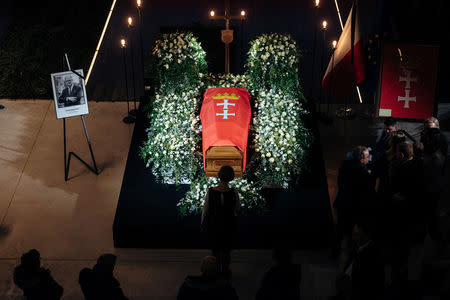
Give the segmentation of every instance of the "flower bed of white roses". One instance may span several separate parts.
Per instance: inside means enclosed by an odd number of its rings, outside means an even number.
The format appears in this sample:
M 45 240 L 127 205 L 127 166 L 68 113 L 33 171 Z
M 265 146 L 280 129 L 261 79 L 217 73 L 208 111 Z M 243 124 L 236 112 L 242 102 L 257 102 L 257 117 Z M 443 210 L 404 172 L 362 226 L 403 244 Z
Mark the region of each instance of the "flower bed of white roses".
M 280 185 L 287 188 L 293 174 L 297 175 L 301 172 L 303 165 L 303 160 L 310 137 L 302 123 L 301 116 L 307 113 L 302 107 L 298 99 L 286 94 L 271 90 L 267 91 L 261 90 L 258 95 L 255 105 L 257 111 L 257 115 L 254 121 L 254 126 L 257 134 L 255 138 L 256 150 L 260 155 L 260 174 L 258 175 L 262 183 L 268 185 Z
M 181 64 L 188 59 L 196 62 L 199 64 L 206 64 L 205 58 L 206 54 L 193 34 L 188 32 L 185 33 L 181 32 L 175 32 L 177 33 L 164 34 L 157 40 L 152 52 L 158 59 L 160 64 L 167 70 L 171 67 L 173 63 Z

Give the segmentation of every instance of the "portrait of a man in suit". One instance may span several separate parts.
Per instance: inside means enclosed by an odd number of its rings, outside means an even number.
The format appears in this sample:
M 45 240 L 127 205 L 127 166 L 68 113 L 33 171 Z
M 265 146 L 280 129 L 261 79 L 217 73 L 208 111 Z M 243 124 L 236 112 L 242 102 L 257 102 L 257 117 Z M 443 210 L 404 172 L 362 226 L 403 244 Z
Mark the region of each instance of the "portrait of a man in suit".
M 64 85 L 65 87 L 62 92 L 58 99 L 58 103 L 63 104 L 64 104 L 64 107 L 78 105 L 80 104 L 80 100 L 83 96 L 82 89 L 81 87 L 73 83 L 73 79 L 71 75 L 66 75 L 64 78 Z

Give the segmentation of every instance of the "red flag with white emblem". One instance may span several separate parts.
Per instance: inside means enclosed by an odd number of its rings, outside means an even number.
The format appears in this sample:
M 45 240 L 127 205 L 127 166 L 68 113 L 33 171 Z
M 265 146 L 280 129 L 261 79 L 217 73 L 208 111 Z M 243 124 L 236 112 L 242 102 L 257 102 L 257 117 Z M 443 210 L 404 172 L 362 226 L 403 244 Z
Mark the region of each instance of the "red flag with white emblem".
M 379 96 L 379 116 L 418 119 L 425 119 L 432 116 L 434 111 L 435 95 L 435 89 L 437 77 L 437 70 L 439 46 L 418 45 L 394 43 L 384 44 L 383 53 L 383 61 L 381 73 L 381 84 Z
M 211 146 L 236 146 L 243 154 L 243 170 L 245 169 L 246 163 L 246 157 L 249 127 L 251 118 L 250 95 L 248 91 L 243 88 L 230 87 L 228 88 L 213 88 L 209 89 L 205 92 L 200 114 L 200 118 L 202 125 L 202 141 L 204 162 L 205 164 L 206 152 Z

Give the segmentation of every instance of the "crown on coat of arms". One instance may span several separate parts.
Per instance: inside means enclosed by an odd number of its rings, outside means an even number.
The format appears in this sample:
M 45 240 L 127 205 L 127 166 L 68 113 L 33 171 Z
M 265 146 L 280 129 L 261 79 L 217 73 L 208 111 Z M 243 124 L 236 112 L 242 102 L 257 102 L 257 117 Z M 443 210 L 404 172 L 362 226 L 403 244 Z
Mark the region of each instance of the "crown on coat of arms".
M 409 69 L 415 70 L 416 69 L 420 69 L 420 68 L 422 64 L 422 60 L 419 56 L 415 55 L 405 55 L 404 52 L 403 54 L 399 48 L 398 50 L 397 57 L 399 58 L 399 62 L 400 66 L 404 68 Z
M 239 96 L 234 93 L 229 94 L 227 93 L 222 93 L 224 94 L 219 93 L 212 97 L 214 99 L 230 99 L 237 100 L 241 97 Z

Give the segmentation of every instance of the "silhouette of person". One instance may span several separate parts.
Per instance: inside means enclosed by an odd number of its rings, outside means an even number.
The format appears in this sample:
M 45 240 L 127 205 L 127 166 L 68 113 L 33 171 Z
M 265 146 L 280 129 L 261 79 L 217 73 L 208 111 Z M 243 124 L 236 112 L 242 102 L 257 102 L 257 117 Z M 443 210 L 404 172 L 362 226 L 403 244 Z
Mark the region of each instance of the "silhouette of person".
M 202 276 L 187 276 L 178 293 L 177 300 L 237 300 L 238 298 L 235 290 L 231 285 L 229 281 L 220 276 L 218 263 L 216 258 L 213 256 L 205 256 L 202 261 L 201 268 Z
M 273 257 L 276 263 L 264 276 L 261 283 L 261 286 L 257 292 L 255 299 L 258 300 L 273 300 L 277 299 L 290 300 L 296 300 L 300 299 L 301 268 L 301 265 L 295 264 L 292 261 L 292 254 L 288 249 L 278 248 L 273 250 Z
M 58 103 L 63 103 L 64 107 L 78 105 L 80 104 L 80 100 L 82 96 L 82 91 L 80 86 L 73 84 L 73 80 L 71 75 L 66 75 L 64 79 L 64 83 L 65 87 L 62 92 L 58 99 Z
M 51 300 L 60 299 L 63 293 L 63 289 L 52 277 L 49 270 L 40 267 L 40 254 L 35 248 L 21 255 L 21 264 L 14 269 L 14 283 L 23 291 L 23 295 L 29 300 Z
M 385 278 L 384 273 L 384 264 L 382 258 L 381 252 L 376 243 L 372 238 L 374 230 L 373 225 L 373 221 L 366 220 L 366 215 L 357 220 L 352 232 L 352 238 L 355 243 L 356 248 L 352 258 L 342 274 L 339 275 L 336 281 L 336 286 L 339 294 L 331 299 L 344 299 L 365 300 L 378 299 L 383 295 Z
M 111 300 L 125 300 L 129 298 L 125 297 L 118 281 L 114 276 L 113 273 L 116 261 L 116 256 L 112 254 L 102 254 L 97 260 L 97 262 L 93 269 L 85 268 L 80 271 L 79 278 L 79 283 L 86 300 L 108 299 Z
M 228 186 L 229 182 L 234 179 L 234 170 L 229 166 L 222 166 L 218 174 L 220 181 L 219 186 L 208 188 L 204 206 L 202 212 L 202 218 L 201 225 L 202 231 L 206 231 L 208 239 L 213 255 L 217 258 L 220 272 L 227 276 L 231 276 L 231 271 L 229 270 L 231 247 L 232 249 L 232 241 L 235 230 L 235 215 L 239 207 L 239 199 L 238 194 L 235 189 Z

